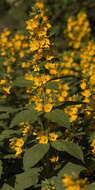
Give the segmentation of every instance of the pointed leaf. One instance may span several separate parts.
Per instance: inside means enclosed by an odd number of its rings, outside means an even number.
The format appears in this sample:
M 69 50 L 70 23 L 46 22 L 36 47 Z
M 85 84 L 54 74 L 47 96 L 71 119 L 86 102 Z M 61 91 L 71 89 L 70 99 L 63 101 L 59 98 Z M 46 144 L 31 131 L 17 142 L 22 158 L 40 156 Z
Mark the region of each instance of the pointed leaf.
M 1 177 L 3 169 L 2 166 L 2 161 L 0 159 L 0 179 Z
M 13 86 L 24 87 L 32 87 L 33 85 L 33 81 L 24 79 L 23 77 L 21 77 L 17 78 L 13 83 Z
M 95 182 L 92 183 L 88 185 L 87 184 L 87 189 L 90 190 L 95 190 Z
M 2 141 L 6 138 L 8 138 L 12 135 L 16 133 L 18 131 L 12 130 L 3 130 L 2 134 L 1 132 L 0 135 L 0 141 Z
M 10 128 L 14 126 L 19 124 L 20 122 L 24 122 L 28 120 L 32 122 L 35 122 L 37 120 L 38 116 L 37 111 L 35 110 L 24 110 L 16 114 L 11 123 Z
M 81 148 L 81 147 L 76 144 L 71 142 L 67 142 L 63 140 L 58 140 L 60 141 L 53 142 L 51 143 L 52 147 L 60 151 L 64 151 L 68 153 L 74 157 L 81 160 L 82 162 L 83 160 L 83 152 Z
M 9 114 L 7 113 L 2 113 L 4 114 L 0 114 L 0 119 L 5 119 L 9 118 Z
M 26 151 L 24 155 L 23 161 L 24 169 L 24 170 L 28 170 L 31 166 L 32 167 L 38 163 L 45 155 L 48 151 L 49 149 L 49 144 L 37 144 L 27 150 Z
M 15 189 L 19 190 L 18 189 L 22 190 L 26 188 L 30 188 L 29 187 L 34 185 L 37 184 L 38 180 L 38 173 L 37 172 L 33 172 L 33 170 L 29 171 L 16 175 L 16 178 Z
M 95 139 L 95 131 L 90 135 L 90 139 L 89 140 L 90 142 Z
M 56 109 L 50 112 L 45 114 L 45 118 L 46 118 L 64 127 L 69 128 L 70 128 L 70 124 L 68 115 L 62 110 L 58 109 Z
M 58 176 L 60 177 L 64 177 L 64 174 L 68 174 L 69 176 L 74 175 L 76 176 L 77 174 L 78 176 L 81 171 L 86 169 L 84 166 L 71 163 L 70 161 L 69 163 L 68 163 L 59 171 Z
M 3 188 L 2 186 L 1 190 L 16 190 L 16 189 L 9 185 L 5 183 L 4 182 Z
M 15 108 L 3 106 L 0 106 L 0 112 L 13 112 L 18 110 Z

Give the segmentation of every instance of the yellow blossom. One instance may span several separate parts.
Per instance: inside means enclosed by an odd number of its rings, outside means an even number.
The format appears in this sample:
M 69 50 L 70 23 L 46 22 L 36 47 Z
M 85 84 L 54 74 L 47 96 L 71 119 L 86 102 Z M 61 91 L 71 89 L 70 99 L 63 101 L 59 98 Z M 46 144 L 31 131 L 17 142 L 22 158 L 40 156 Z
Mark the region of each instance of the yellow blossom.
M 48 103 L 44 105 L 44 111 L 46 112 L 50 112 L 52 110 L 53 104 Z
M 36 138 L 39 142 L 41 144 L 47 144 L 48 142 L 48 137 L 44 135 L 42 136 L 36 137 Z
M 20 147 L 22 147 L 24 144 L 24 142 L 22 138 L 18 138 L 15 144 L 15 146 Z
M 56 141 L 58 137 L 58 134 L 56 134 L 52 132 L 53 133 L 49 133 L 49 140 L 52 141 Z
M 59 156 L 52 156 L 50 159 L 51 162 L 53 163 L 58 162 L 59 158 Z

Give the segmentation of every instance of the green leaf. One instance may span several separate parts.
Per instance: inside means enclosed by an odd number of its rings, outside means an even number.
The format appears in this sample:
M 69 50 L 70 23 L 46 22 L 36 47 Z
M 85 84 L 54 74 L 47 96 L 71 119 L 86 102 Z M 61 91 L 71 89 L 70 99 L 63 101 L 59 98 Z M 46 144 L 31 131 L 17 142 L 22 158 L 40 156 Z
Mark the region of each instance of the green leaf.
M 6 138 L 8 138 L 12 135 L 16 133 L 16 131 L 14 130 L 9 130 L 11 129 L 7 130 L 4 130 L 0 135 L 0 141 L 2 141 Z
M 34 172 L 32 169 L 31 171 L 29 171 L 16 175 L 16 178 L 15 189 L 19 190 L 18 189 L 22 190 L 26 188 L 28 188 L 36 184 L 37 184 L 38 180 L 38 175 L 39 175 L 37 171 Z
M 95 190 L 95 182 L 92 183 L 88 185 L 87 184 L 87 189 L 90 190 Z
M 9 107 L 1 106 L 0 107 L 0 112 L 12 112 L 17 111 L 17 109 Z
M 83 158 L 83 152 L 81 148 L 81 147 L 76 144 L 71 142 L 67 142 L 63 140 L 59 140 L 55 142 L 50 143 L 52 144 L 50 145 L 57 150 L 62 151 L 64 151 L 68 153 L 74 157 L 81 160 L 81 161 L 85 160 Z
M 46 88 L 53 89 L 54 90 L 58 90 L 58 83 L 57 82 L 53 82 L 51 81 L 46 83 Z
M 17 125 L 21 122 L 23 122 L 28 121 L 28 120 L 32 122 L 32 123 L 36 121 L 38 117 L 38 114 L 36 110 L 24 110 L 16 114 L 11 123 L 10 128 L 11 128 L 16 125 Z
M 5 183 L 4 182 L 3 188 L 2 186 L 1 190 L 16 190 L 16 189 Z
M 79 174 L 81 171 L 86 169 L 84 166 L 71 163 L 70 161 L 69 163 L 68 163 L 59 171 L 58 176 L 59 177 L 64 177 L 64 174 L 66 174 L 70 176 L 74 176 L 79 175 Z
M 24 155 L 23 161 L 24 169 L 25 170 L 27 170 L 31 167 L 35 166 L 45 155 L 48 151 L 49 149 L 49 144 L 37 144 L 27 150 L 26 151 Z
M 23 77 L 19 77 L 15 80 L 14 80 L 12 85 L 14 86 L 23 87 L 32 87 L 33 85 L 33 81 L 24 79 Z
M 95 132 L 93 132 L 92 135 L 91 135 L 89 140 L 90 142 L 94 140 L 95 138 Z
M 0 119 L 8 119 L 9 118 L 9 114 L 7 113 L 2 113 L 4 114 L 0 114 Z
M 0 126 L 4 127 L 5 125 L 6 124 L 2 121 L 0 121 Z
M 45 118 L 46 118 L 64 127 L 69 128 L 70 128 L 70 124 L 68 115 L 65 113 L 63 112 L 65 111 L 58 109 L 56 109 L 50 112 L 45 114 Z
M 0 179 L 1 177 L 3 169 L 2 166 L 2 161 L 0 159 Z

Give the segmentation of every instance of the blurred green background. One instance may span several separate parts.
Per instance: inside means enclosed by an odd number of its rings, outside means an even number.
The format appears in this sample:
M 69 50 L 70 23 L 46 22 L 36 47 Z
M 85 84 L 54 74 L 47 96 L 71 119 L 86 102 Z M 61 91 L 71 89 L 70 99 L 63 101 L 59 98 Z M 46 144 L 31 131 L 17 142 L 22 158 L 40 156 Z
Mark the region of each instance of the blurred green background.
M 59 52 L 60 51 L 61 53 L 61 50 L 64 45 L 64 41 L 63 34 L 64 28 L 66 28 L 66 22 L 68 17 L 72 15 L 76 15 L 79 11 L 86 11 L 87 14 L 91 25 L 92 30 L 92 34 L 94 37 L 95 29 L 95 0 L 42 0 L 45 4 L 48 9 L 48 16 L 49 20 L 53 27 L 52 26 L 52 31 L 54 34 L 56 41 L 56 46 Z M 12 31 L 23 30 L 23 29 L 25 26 L 25 22 L 24 22 L 27 17 L 32 9 L 32 7 L 35 2 L 35 0 L 0 0 L 0 32 L 2 32 L 5 27 L 6 29 L 6 27 L 12 30 Z

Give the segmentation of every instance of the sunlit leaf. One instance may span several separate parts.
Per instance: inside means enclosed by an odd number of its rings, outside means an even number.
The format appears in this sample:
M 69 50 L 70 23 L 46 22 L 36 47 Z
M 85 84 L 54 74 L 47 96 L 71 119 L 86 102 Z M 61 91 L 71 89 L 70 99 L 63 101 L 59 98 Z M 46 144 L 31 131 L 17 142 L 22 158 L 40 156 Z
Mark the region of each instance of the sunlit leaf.
M 14 126 L 19 124 L 20 122 L 24 122 L 29 120 L 29 121 L 33 122 L 32 123 L 36 121 L 38 117 L 37 111 L 35 110 L 24 110 L 16 114 L 11 123 L 10 128 Z
M 5 183 L 4 182 L 3 188 L 2 186 L 1 190 L 17 190 L 15 188 Z
M 95 190 L 95 182 L 92 183 L 88 185 L 87 184 L 87 189 L 90 190 Z
M 84 166 L 76 164 L 70 162 L 68 163 L 58 172 L 58 176 L 61 177 L 65 176 L 63 175 L 66 174 L 70 176 L 73 175 L 75 176 L 80 174 L 78 173 L 82 172 L 81 171 L 86 169 Z
M 50 145 L 57 150 L 62 151 L 64 151 L 68 153 L 74 157 L 81 160 L 81 161 L 85 160 L 83 158 L 83 152 L 80 146 L 76 144 L 71 142 L 67 142 L 63 140 L 59 140 L 55 142 L 50 143 L 52 144 Z
M 68 128 L 70 128 L 70 124 L 68 115 L 65 113 L 63 112 L 65 111 L 58 109 L 56 109 L 50 112 L 45 114 L 45 118 L 46 118 L 52 121 L 53 122 L 54 122 L 60 125 L 61 126 Z
M 21 77 L 17 78 L 16 80 L 14 80 L 12 85 L 14 86 L 23 87 L 32 87 L 33 83 L 33 81 L 24 79 L 23 77 Z
M 56 177 L 58 176 L 53 176 L 52 178 L 48 179 L 51 185 L 55 187 L 56 189 L 57 190 L 65 190 L 64 184 L 62 182 L 62 178 Z
M 40 160 L 41 162 L 41 160 L 45 155 L 48 151 L 49 149 L 49 144 L 37 144 L 27 150 L 26 151 L 24 155 L 23 161 L 24 169 L 24 170 L 28 170 L 29 168 L 35 166 Z
M 22 189 L 22 190 L 29 187 L 34 185 L 37 184 L 38 180 L 38 172 L 33 172 L 33 170 L 29 171 L 19 174 L 16 175 L 16 178 L 15 189 L 19 190 L 17 189 Z

